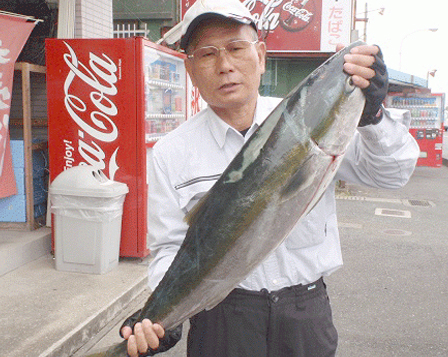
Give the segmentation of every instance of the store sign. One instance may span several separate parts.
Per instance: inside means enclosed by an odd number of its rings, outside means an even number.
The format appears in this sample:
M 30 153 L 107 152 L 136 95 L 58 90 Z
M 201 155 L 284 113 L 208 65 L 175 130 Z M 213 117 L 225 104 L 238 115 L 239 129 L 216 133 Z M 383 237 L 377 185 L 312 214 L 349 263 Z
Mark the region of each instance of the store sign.
M 242 0 L 242 3 L 253 13 L 260 36 L 265 39 L 269 53 L 282 53 L 284 54 L 302 52 L 334 52 L 337 43 L 350 44 L 351 13 L 352 9 L 351 0 Z M 194 4 L 195 0 L 182 0 L 182 16 Z
M 14 64 L 35 25 L 36 22 L 27 20 L 27 18 L 0 13 L 0 198 L 8 197 L 17 193 L 16 183 L 12 166 L 12 160 L 9 142 L 9 134 L 8 130 L 14 71 Z
M 350 38 L 352 15 L 352 11 L 351 0 L 323 0 L 322 9 L 321 47 L 321 51 L 326 52 L 334 51 L 337 44 L 341 43 L 347 46 L 350 42 Z

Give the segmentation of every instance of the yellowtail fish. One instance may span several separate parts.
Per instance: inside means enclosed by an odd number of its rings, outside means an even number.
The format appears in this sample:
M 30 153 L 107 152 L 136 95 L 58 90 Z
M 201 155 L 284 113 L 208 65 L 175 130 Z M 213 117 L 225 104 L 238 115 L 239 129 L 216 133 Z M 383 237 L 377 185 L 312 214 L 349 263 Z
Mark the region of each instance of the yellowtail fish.
M 292 229 L 316 204 L 333 179 L 356 129 L 366 101 L 361 90 L 353 85 L 349 76 L 343 71 L 344 55 L 362 42 L 357 42 L 335 54 L 304 79 L 274 110 L 246 143 L 215 184 L 186 217 L 189 227 L 186 237 L 169 269 L 142 309 L 139 320 L 147 318 L 162 325 L 166 329 L 174 328 L 190 317 L 205 309 L 213 308 L 277 247 L 282 243 Z M 97 357 L 126 356 L 126 340 L 105 352 L 97 353 Z

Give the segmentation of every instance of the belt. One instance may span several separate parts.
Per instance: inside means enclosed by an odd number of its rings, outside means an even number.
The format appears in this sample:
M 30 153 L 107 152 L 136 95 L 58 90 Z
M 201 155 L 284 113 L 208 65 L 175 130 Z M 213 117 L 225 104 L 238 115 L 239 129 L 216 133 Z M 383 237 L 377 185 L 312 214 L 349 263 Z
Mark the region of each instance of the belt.
M 259 291 L 248 290 L 239 288 L 235 288 L 228 296 L 225 300 L 230 300 L 242 298 L 246 297 L 259 298 L 266 298 L 270 301 L 275 303 L 284 298 L 293 297 L 299 297 L 304 300 L 311 298 L 317 294 L 323 291 L 326 287 L 322 277 L 316 281 L 309 284 L 304 285 L 300 284 L 292 286 L 269 292 L 266 288 Z

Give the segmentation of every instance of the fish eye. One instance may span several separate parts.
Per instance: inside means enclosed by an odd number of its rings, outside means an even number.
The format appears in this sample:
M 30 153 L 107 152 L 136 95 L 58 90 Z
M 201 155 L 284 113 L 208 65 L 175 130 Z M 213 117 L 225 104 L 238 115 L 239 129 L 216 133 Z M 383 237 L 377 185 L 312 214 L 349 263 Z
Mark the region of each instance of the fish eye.
M 348 93 L 353 91 L 356 87 L 353 81 L 351 76 L 348 76 L 345 83 L 345 91 Z

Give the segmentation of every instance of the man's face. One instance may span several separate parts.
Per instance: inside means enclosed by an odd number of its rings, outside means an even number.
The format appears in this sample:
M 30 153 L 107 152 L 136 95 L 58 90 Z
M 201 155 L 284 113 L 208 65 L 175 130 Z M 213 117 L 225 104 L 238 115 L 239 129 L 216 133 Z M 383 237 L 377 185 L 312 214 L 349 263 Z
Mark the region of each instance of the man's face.
M 202 97 L 218 114 L 220 110 L 226 110 L 246 105 L 250 103 L 255 104 L 257 98 L 261 75 L 265 70 L 265 43 L 257 43 L 250 46 L 244 60 L 235 60 L 223 50 L 218 54 L 216 62 L 213 66 L 204 68 L 195 58 L 186 60 L 186 67 L 194 85 L 198 87 Z M 200 25 L 196 31 L 187 52 L 189 54 L 198 49 L 205 46 L 214 46 L 218 48 L 222 48 L 232 41 L 239 40 L 247 40 L 252 42 L 256 38 L 254 30 L 248 25 L 242 25 L 234 22 L 214 20 Z

